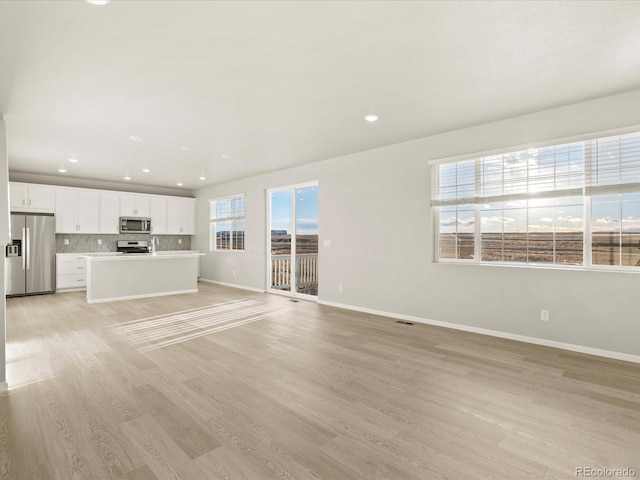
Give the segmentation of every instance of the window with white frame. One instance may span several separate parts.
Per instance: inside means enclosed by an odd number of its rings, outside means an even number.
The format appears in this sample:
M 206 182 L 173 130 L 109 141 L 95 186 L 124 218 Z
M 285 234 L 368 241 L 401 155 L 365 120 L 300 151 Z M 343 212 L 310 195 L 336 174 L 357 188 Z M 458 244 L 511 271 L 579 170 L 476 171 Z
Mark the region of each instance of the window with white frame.
M 238 194 L 210 200 L 210 251 L 219 251 L 244 250 L 245 246 L 245 201 L 244 194 Z
M 436 219 L 436 260 L 499 263 L 634 267 L 640 266 L 640 132 L 585 141 L 434 164 L 432 168 L 432 205 Z

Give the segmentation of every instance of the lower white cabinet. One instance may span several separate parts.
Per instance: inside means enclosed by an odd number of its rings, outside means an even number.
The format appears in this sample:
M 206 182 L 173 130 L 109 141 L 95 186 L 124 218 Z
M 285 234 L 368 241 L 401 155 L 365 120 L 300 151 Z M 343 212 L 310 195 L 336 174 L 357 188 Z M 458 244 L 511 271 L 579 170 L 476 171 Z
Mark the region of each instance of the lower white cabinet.
M 56 290 L 75 289 L 86 289 L 86 259 L 79 254 L 62 254 L 58 253 L 56 256 Z

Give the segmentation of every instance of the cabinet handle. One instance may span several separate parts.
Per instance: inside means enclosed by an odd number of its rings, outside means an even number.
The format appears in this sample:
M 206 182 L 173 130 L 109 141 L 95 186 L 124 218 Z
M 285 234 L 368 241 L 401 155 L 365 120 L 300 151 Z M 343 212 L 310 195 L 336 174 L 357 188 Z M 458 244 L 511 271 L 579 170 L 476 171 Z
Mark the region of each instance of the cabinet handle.
M 83 269 L 86 267 L 75 267 L 78 269 Z
M 26 248 L 27 242 L 27 236 L 26 227 L 22 227 L 22 243 Z M 27 266 L 26 263 L 27 255 L 22 254 L 22 269 L 26 271 Z
M 22 205 L 25 206 L 26 205 L 26 201 L 23 197 L 22 201 Z
M 79 282 L 83 282 L 84 280 L 82 279 L 78 279 L 75 281 Z

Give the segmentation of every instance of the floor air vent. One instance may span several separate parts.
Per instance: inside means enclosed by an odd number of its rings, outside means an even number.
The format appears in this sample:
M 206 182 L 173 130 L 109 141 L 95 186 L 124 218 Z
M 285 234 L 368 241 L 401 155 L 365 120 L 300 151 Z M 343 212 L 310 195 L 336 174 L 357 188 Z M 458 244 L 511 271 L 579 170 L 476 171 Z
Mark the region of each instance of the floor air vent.
M 394 323 L 397 323 L 405 325 L 414 325 L 414 323 L 406 321 L 399 320 Z
M 299 301 L 300 300 L 290 299 L 292 300 L 288 300 L 291 302 L 298 303 Z

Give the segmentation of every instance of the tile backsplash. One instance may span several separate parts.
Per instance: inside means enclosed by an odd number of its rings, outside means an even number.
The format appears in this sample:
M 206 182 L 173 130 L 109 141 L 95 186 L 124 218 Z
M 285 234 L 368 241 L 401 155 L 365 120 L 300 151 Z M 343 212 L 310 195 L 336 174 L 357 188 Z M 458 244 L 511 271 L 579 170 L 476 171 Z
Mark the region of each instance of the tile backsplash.
M 88 253 L 117 252 L 117 240 L 146 240 L 150 242 L 152 236 L 147 234 L 56 234 L 56 253 Z M 156 235 L 160 243 L 156 246 L 156 250 L 160 251 L 191 250 L 191 236 L 187 235 Z M 69 244 L 65 246 L 65 239 L 69 239 Z M 98 240 L 101 240 L 101 244 L 98 244 Z M 181 238 L 182 243 L 178 243 Z

